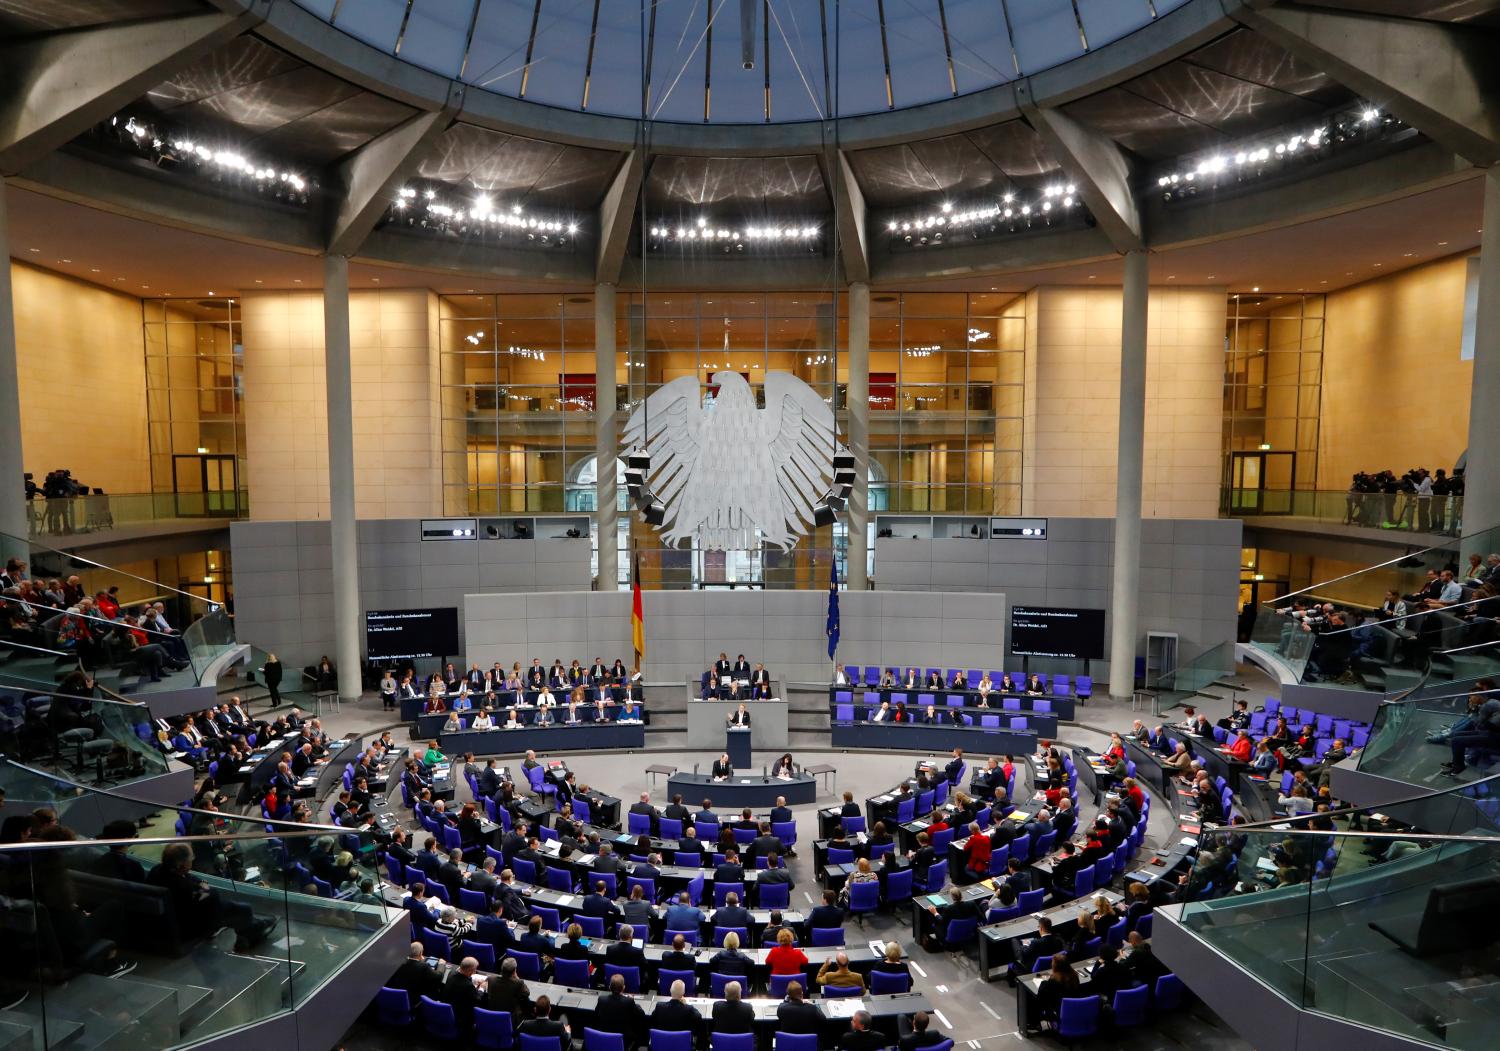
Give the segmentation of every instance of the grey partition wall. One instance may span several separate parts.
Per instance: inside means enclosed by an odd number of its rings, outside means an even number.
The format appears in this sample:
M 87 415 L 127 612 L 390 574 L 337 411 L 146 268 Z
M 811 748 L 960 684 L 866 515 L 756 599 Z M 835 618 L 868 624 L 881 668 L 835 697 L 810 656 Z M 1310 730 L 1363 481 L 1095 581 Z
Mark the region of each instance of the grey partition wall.
M 420 520 L 366 520 L 358 523 L 362 610 L 463 606 L 463 595 L 474 592 L 587 591 L 592 587 L 590 538 L 423 540 Z M 231 528 L 237 638 L 277 654 L 291 673 L 333 650 L 331 544 L 328 522 L 234 522 Z
M 649 682 L 695 680 L 722 651 L 733 657 L 743 652 L 751 663 L 761 662 L 781 681 L 829 682 L 834 664 L 827 657 L 826 623 L 827 595 L 825 591 L 648 591 L 643 594 L 647 649 L 644 673 Z M 841 640 L 838 657 L 846 663 L 917 664 L 972 668 L 1000 666 L 1007 596 L 995 593 L 922 593 L 845 592 L 841 594 Z M 475 594 L 464 597 L 466 659 L 482 663 L 563 659 L 631 661 L 630 594 L 590 593 Z
M 898 536 L 876 539 L 875 588 L 898 592 L 1002 590 L 1013 605 L 1110 609 L 1113 566 L 1113 520 L 1105 518 L 1049 518 L 1046 539 L 988 538 L 911 539 Z M 1179 637 L 1179 664 L 1210 648 L 1235 639 L 1242 531 L 1240 521 L 1145 519 L 1142 526 L 1139 631 L 1175 632 Z M 1096 679 L 1109 680 L 1108 661 L 1095 661 L 1089 669 Z M 1059 662 L 1055 669 L 1040 661 L 1038 670 L 1070 671 L 1076 662 Z

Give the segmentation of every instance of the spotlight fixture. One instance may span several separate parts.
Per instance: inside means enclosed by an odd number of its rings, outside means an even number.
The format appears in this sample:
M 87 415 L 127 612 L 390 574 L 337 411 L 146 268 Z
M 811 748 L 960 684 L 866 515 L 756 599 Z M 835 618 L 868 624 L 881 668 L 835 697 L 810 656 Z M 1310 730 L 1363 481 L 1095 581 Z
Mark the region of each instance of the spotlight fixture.
M 181 130 L 131 114 L 117 114 L 94 128 L 94 136 L 133 153 L 161 169 L 201 175 L 220 183 L 230 183 L 285 203 L 302 206 L 308 204 L 311 192 L 317 189 L 315 181 L 294 170 L 251 157 L 236 146 L 200 140 Z
M 986 234 L 1022 232 L 1031 229 L 1038 223 L 1049 226 L 1059 217 L 1079 210 L 1087 217 L 1073 183 L 1058 183 L 1049 185 L 1021 202 L 1015 192 L 1005 192 L 999 200 L 974 204 L 966 208 L 958 208 L 950 201 L 943 201 L 934 212 L 913 216 L 888 218 L 885 224 L 886 233 L 896 242 L 915 245 L 940 245 L 960 232 L 967 233 L 971 240 Z
M 1196 197 L 1200 191 L 1228 187 L 1285 171 L 1288 165 L 1301 160 L 1308 162 L 1325 159 L 1338 150 L 1410 130 L 1401 121 L 1362 101 L 1323 118 L 1313 126 L 1294 129 L 1273 138 L 1241 143 L 1235 147 L 1177 162 L 1157 176 L 1154 187 L 1165 203 Z
M 725 253 L 742 252 L 748 247 L 762 253 L 792 250 L 816 250 L 822 235 L 820 222 L 808 220 L 792 220 L 741 226 L 716 222 L 704 215 L 676 224 L 653 224 L 645 229 L 647 250 L 660 252 L 671 248 L 721 251 Z
M 464 201 L 458 191 L 444 185 L 425 183 L 401 187 L 387 209 L 381 223 L 460 236 L 486 236 L 500 238 L 510 235 L 513 242 L 557 248 L 570 244 L 579 232 L 581 223 L 568 217 L 531 214 L 517 201 L 506 207 L 499 206 L 489 194 L 480 193 Z

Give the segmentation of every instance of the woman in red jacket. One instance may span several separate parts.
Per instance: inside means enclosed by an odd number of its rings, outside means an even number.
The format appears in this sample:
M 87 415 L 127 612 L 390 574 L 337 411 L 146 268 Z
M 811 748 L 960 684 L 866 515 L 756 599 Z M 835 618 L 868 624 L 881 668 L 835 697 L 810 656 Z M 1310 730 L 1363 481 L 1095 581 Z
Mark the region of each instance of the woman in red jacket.
M 793 936 L 791 931 L 783 927 L 777 934 L 777 945 L 768 952 L 767 961 L 772 975 L 789 974 L 801 974 L 809 963 L 806 955 L 793 944 Z
M 965 870 L 978 878 L 986 878 L 989 874 L 992 846 L 989 836 L 981 832 L 978 822 L 968 825 L 968 837 L 965 847 Z

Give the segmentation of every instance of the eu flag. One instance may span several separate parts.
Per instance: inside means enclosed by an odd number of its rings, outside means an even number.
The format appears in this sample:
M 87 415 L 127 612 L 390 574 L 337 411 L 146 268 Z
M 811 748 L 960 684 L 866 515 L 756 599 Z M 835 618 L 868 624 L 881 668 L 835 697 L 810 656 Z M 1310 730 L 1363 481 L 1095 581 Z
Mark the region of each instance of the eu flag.
M 840 617 L 836 560 L 830 560 L 830 579 L 826 633 L 828 640 L 828 654 L 830 660 L 834 659 L 840 636 Z

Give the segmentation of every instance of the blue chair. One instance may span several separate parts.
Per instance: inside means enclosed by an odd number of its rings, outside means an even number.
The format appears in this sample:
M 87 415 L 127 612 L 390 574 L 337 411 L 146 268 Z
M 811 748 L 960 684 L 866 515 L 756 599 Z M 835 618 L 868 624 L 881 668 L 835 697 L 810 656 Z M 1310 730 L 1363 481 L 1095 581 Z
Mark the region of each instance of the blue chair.
M 559 909 L 532 904 L 530 908 L 531 913 L 542 918 L 544 930 L 561 932 L 565 929 L 561 921 Z
M 676 819 L 663 818 L 658 821 L 660 837 L 665 840 L 681 840 L 683 833 L 683 821 Z
M 423 945 L 425 953 L 429 956 L 445 960 L 450 960 L 450 942 L 446 936 L 434 930 L 424 928 L 419 931 L 418 939 Z
M 1115 1027 L 1124 1028 L 1143 1024 L 1147 1018 L 1147 1009 L 1149 997 L 1149 990 L 1146 985 L 1142 984 L 1131 988 L 1118 990 L 1115 994 L 1112 1005 L 1112 1020 Z
M 624 976 L 627 990 L 632 993 L 640 992 L 640 968 L 635 966 L 625 967 L 605 963 L 604 981 L 607 984 L 614 974 L 620 974 Z
M 892 994 L 903 994 L 910 990 L 911 980 L 909 975 L 873 970 L 870 974 L 870 990 L 873 995 Z
M 1153 924 L 1152 915 L 1148 913 L 1139 917 L 1136 921 L 1135 926 L 1135 930 L 1141 934 L 1142 938 L 1149 940 L 1151 936 Z
M 924 886 L 924 892 L 931 894 L 942 890 L 947 882 L 947 858 L 932 862 L 928 869 Z
M 1018 895 L 1017 902 L 1021 909 L 1023 914 L 1029 914 L 1043 909 L 1046 891 L 1041 889 L 1022 892 Z
M 696 976 L 694 971 L 690 970 L 677 971 L 664 969 L 659 971 L 658 978 L 658 995 L 668 996 L 673 982 L 679 980 L 683 981 L 687 994 L 691 995 L 695 992 L 696 984 Z
M 1006 908 L 992 909 L 985 915 L 985 924 L 991 924 L 1006 921 L 1022 915 L 1020 906 L 1014 904 Z
M 604 938 L 606 934 L 604 921 L 604 917 L 587 915 L 580 913 L 575 913 L 571 921 L 578 923 L 584 936 L 594 938 Z
M 676 935 L 682 934 L 687 944 L 695 946 L 699 943 L 699 932 L 696 930 L 684 931 L 670 930 L 664 930 L 663 937 L 663 944 L 669 945 L 673 942 Z
M 1064 887 L 1059 884 L 1052 888 L 1059 898 L 1072 898 L 1093 892 L 1094 865 L 1089 865 L 1076 870 L 1071 887 Z
M 539 954 L 513 949 L 508 949 L 506 955 L 515 960 L 517 965 L 517 972 L 523 979 L 540 980 L 541 972 Z
M 934 833 L 931 838 L 931 844 L 935 852 L 940 855 L 946 853 L 955 835 L 955 830 L 950 827 Z
M 908 868 L 891 872 L 887 878 L 884 894 L 884 902 L 889 903 L 907 901 L 911 899 L 913 892 L 914 873 L 912 869 Z
M 861 815 L 854 815 L 841 818 L 841 824 L 846 834 L 852 835 L 866 831 L 867 825 L 867 820 L 865 816 Z
M 695 819 L 694 826 L 698 839 L 705 843 L 713 843 L 717 841 L 719 832 L 719 825 L 717 821 L 707 821 Z
M 1155 1008 L 1158 1012 L 1172 1010 L 1181 1007 L 1185 991 L 1184 983 L 1174 974 L 1168 973 L 1159 977 L 1155 986 L 1154 1001 Z
M 439 884 L 428 878 L 425 882 L 426 891 L 429 897 L 435 897 L 445 905 L 452 904 L 446 886 Z M 316 878 L 309 876 L 309 881 Z
M 611 899 L 619 897 L 617 875 L 612 872 L 599 872 L 597 873 L 590 873 L 588 879 L 590 884 L 601 882 L 605 884 L 605 896 Z
M 742 849 L 749 845 L 756 837 L 759 832 L 755 829 L 748 829 L 736 827 L 732 831 L 736 844 Z
M 1031 837 L 1029 833 L 1024 833 L 1014 837 L 1008 845 L 1010 857 L 1024 864 L 1031 856 Z
M 725 995 L 725 987 L 731 982 L 740 982 L 743 993 L 749 986 L 749 979 L 745 976 L 714 973 L 710 975 L 710 995 L 721 1000 Z
M 755 1033 L 734 1034 L 710 1033 L 711 1051 L 754 1051 L 755 1043 Z
M 853 849 L 837 848 L 827 848 L 827 862 L 832 865 L 843 864 L 853 864 L 855 855 Z
M 774 1041 L 775 1051 L 820 1051 L 820 1034 L 790 1034 L 777 1031 L 774 1035 Z M 656 1046 L 653 1041 L 652 1051 L 656 1051 Z
M 824 998 L 847 997 L 863 997 L 864 991 L 860 986 L 833 986 L 823 985 L 821 989 L 821 994 Z
M 743 882 L 737 883 L 724 882 L 715 884 L 714 891 L 714 903 L 716 908 L 724 907 L 727 896 L 731 892 L 737 894 L 742 904 L 745 900 L 745 887 Z
M 772 834 L 779 840 L 784 850 L 788 850 L 794 847 L 797 841 L 797 826 L 795 821 L 788 822 L 776 822 L 771 825 Z M 845 827 L 847 832 L 847 823 Z
M 534 885 L 537 881 L 536 863 L 518 857 L 511 860 L 510 867 L 515 877 L 523 882 Z
M 1114 861 L 1112 855 L 1107 855 L 1097 859 L 1094 865 L 1094 889 L 1100 889 L 1106 887 L 1112 881 L 1114 874 Z
M 909 796 L 897 802 L 897 824 L 903 824 L 912 821 L 915 817 L 917 801 L 915 797 Z
M 635 886 L 640 886 L 643 891 L 643 896 L 646 901 L 655 903 L 656 899 L 656 888 L 654 879 L 626 876 L 626 891 L 627 895 L 632 892 Z
M 543 842 L 560 842 L 560 832 L 542 825 L 535 828 L 538 838 Z
M 604 1032 L 592 1028 L 584 1027 L 584 1051 L 624 1051 L 625 1047 L 624 1035 L 618 1033 Z
M 465 939 L 460 944 L 461 956 L 472 956 L 477 960 L 480 968 L 488 972 L 493 972 L 497 970 L 497 964 L 495 948 L 490 942 L 476 942 Z
M 407 885 L 403 882 L 405 877 L 404 867 L 401 861 L 393 855 L 387 855 L 385 859 L 387 870 L 391 881 L 399 885 Z
M 1033 965 L 1031 973 L 1038 974 L 1049 971 L 1054 957 L 1051 955 L 1037 957 Z
M 693 1034 L 689 1032 L 680 1032 L 659 1030 L 654 1028 L 649 1031 L 649 1045 L 650 1051 L 693 1051 Z M 817 1045 L 815 1036 L 814 1041 L 809 1051 L 816 1051 Z
M 842 946 L 844 942 L 844 932 L 841 926 L 840 928 L 811 928 L 811 946 L 816 947 L 825 947 Z
M 459 891 L 459 907 L 469 912 L 484 915 L 488 913 L 488 900 L 484 892 L 461 887 Z
M 411 1025 L 414 1020 L 408 995 L 405 990 L 382 987 L 377 995 L 376 1004 L 379 1021 L 383 1026 L 404 1028 Z
M 769 993 L 773 998 L 785 998 L 787 994 L 787 988 L 794 981 L 803 984 L 805 989 L 808 983 L 806 975 L 801 973 L 792 974 L 774 974 L 770 976 Z
M 896 844 L 892 841 L 884 844 L 870 844 L 869 849 L 869 859 L 873 864 L 887 854 L 895 852 Z
M 588 960 L 580 960 L 557 958 L 554 962 L 554 972 L 555 980 L 561 984 L 577 988 L 591 988 L 591 980 Z
M 1123 945 L 1129 923 L 1128 919 L 1121 918 L 1110 926 L 1104 935 L 1106 943 L 1118 947 Z
M 878 881 L 868 881 L 849 885 L 849 912 L 856 916 L 874 912 L 879 908 L 880 900 L 880 885 Z
M 968 918 L 950 920 L 944 933 L 943 938 L 944 947 L 951 951 L 961 947 L 976 939 L 980 920 L 976 916 Z
M 1056 842 L 1057 834 L 1055 830 L 1050 830 L 1038 837 L 1035 848 L 1035 856 L 1039 858 L 1043 858 L 1052 852 Z
M 1059 1014 L 1057 1034 L 1064 1041 L 1097 1035 L 1101 1001 L 1098 996 L 1063 998 Z
M 931 812 L 934 806 L 935 794 L 935 790 L 930 789 L 917 794 L 915 805 L 915 813 L 927 814 Z
M 445 850 L 449 851 L 462 848 L 462 842 L 459 832 L 456 827 L 444 824 L 439 828 L 440 838 Z
M 424 1027 L 428 1035 L 440 1040 L 457 1040 L 460 1036 L 454 1011 L 451 1005 L 434 1000 L 423 994 L 420 998 L 420 1011 Z
M 790 891 L 790 885 L 785 883 L 757 883 L 757 906 L 762 909 L 769 908 L 779 908 L 784 909 L 789 907 Z M 878 892 L 878 883 L 872 884 Z
M 651 831 L 651 820 L 649 815 L 630 812 L 627 815 L 627 830 L 632 836 L 649 835 Z
M 527 1034 L 519 1034 L 519 1051 L 564 1051 L 562 1037 L 552 1036 L 543 1036 Z

